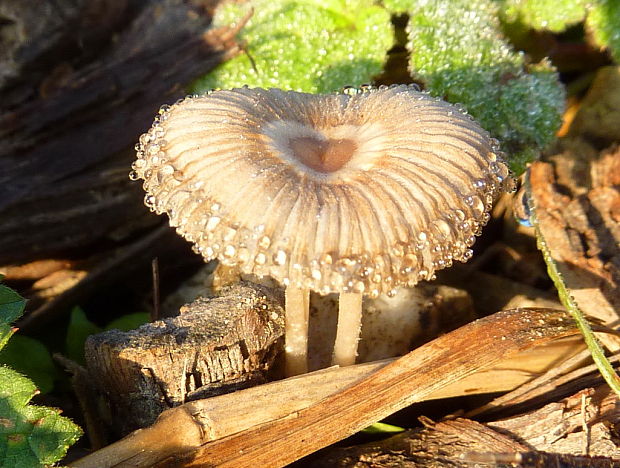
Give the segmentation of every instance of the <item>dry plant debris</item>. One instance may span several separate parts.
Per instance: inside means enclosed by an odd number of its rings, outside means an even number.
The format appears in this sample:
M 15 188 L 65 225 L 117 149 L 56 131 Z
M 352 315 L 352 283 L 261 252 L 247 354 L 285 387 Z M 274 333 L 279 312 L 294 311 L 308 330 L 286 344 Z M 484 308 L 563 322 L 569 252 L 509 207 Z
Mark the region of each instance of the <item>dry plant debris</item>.
M 190 407 L 185 406 L 168 410 L 151 428 L 136 432 L 121 441 L 75 463 L 75 467 L 114 466 L 128 459 L 134 460 L 137 466 L 154 466 L 158 463 L 164 463 L 168 466 L 202 466 L 206 463 L 218 466 L 283 466 L 360 430 L 375 421 L 424 398 L 434 391 L 474 373 L 515 353 L 560 337 L 574 334 L 575 330 L 565 313 L 543 309 L 515 309 L 498 313 L 472 323 L 432 341 L 336 393 L 309 406 L 271 420 L 267 417 L 264 423 L 209 443 L 204 437 L 211 432 L 202 428 L 205 418 L 197 417 Z M 149 437 L 159 438 L 162 432 L 170 433 L 169 426 L 178 427 L 180 418 L 195 418 L 193 424 L 187 426 L 185 433 L 179 433 L 164 447 L 149 443 Z M 298 384 L 297 392 L 311 392 L 313 388 Z M 232 395 L 242 399 L 244 391 Z M 115 462 L 102 466 L 104 460 Z

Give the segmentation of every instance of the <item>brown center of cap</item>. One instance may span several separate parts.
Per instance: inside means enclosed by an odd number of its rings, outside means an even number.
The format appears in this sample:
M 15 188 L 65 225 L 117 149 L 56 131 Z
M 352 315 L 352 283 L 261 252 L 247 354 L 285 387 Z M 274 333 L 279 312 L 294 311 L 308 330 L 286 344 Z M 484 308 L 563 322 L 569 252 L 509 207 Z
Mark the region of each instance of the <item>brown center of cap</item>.
M 302 163 L 308 167 L 318 172 L 325 173 L 329 173 L 334 172 L 343 167 L 353 156 L 357 148 L 356 143 L 350 139 L 328 139 L 324 140 L 310 136 L 304 136 L 289 139 L 289 145 L 295 157 Z

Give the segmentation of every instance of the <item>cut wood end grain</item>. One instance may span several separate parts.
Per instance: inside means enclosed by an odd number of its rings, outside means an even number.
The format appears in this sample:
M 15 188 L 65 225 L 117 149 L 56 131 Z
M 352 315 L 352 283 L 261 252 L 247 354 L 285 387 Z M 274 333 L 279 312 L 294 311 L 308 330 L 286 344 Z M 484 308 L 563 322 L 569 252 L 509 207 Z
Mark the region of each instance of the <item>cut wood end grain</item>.
M 279 291 L 248 283 L 243 283 L 226 288 L 219 297 L 207 299 L 200 298 L 181 309 L 179 316 L 147 324 L 128 332 L 113 330 L 92 336 L 87 340 L 85 352 L 88 370 L 95 385 L 106 398 L 114 413 L 125 415 L 115 421 L 120 424 L 116 428 L 121 434 L 151 424 L 162 411 L 195 399 L 228 392 L 265 382 L 267 373 L 272 370 L 277 355 L 283 346 L 283 320 L 282 297 Z

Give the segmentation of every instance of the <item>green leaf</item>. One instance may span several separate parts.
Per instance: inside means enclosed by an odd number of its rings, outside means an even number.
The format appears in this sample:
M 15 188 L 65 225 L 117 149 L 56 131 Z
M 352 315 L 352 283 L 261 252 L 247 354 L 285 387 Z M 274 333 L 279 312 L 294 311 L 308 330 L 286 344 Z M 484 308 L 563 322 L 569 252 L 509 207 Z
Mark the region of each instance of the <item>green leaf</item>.
M 401 427 L 385 423 L 378 422 L 373 424 L 370 426 L 360 431 L 367 434 L 388 434 L 399 433 L 405 431 L 405 429 Z
M 48 393 L 54 388 L 54 381 L 57 376 L 57 370 L 50 354 L 46 347 L 39 341 L 35 339 L 17 334 L 8 343 L 0 353 L 0 364 L 7 365 L 13 369 L 30 377 L 42 393 Z
M 6 367 L 0 367 L 0 467 L 39 467 L 43 465 L 49 465 L 59 460 L 65 455 L 67 450 L 82 434 L 81 429 L 68 419 L 61 416 L 57 410 L 50 408 L 27 404 L 36 392 L 35 386 L 29 379 Z
M 64 457 L 69 446 L 76 442 L 82 434 L 81 429 L 70 420 L 59 415 L 59 411 L 52 408 L 30 405 L 30 401 L 37 392 L 37 388 L 32 380 L 5 366 L 0 366 L 0 468 L 38 468 L 45 465 L 51 465 Z M 2 357 L 12 356 L 17 359 L 16 353 L 22 351 L 24 361 L 29 361 L 28 366 L 37 371 L 52 365 L 46 349 L 35 340 L 20 336 L 15 336 L 2 351 Z M 0 285 L 0 345 L 4 346 L 12 334 L 10 323 L 18 318 L 23 312 L 26 300 L 6 286 Z
M 247 52 L 219 66 L 211 73 L 196 83 L 194 90 L 199 93 L 213 88 L 231 88 L 245 85 L 268 88 L 273 87 L 308 92 L 331 92 L 347 85 L 357 85 L 368 82 L 381 71 L 387 51 L 393 43 L 393 33 L 389 13 L 370 0 L 259 0 L 242 4 L 226 3 L 217 10 L 214 20 L 215 25 L 222 26 L 237 22 L 253 7 L 253 13 L 249 21 L 240 34 L 240 39 L 245 41 Z
M 66 341 L 66 356 L 78 363 L 84 364 L 84 345 L 88 336 L 99 333 L 102 329 L 90 321 L 82 309 L 78 307 L 74 307 L 71 312 L 70 320 L 67 332 Z
M 0 284 L 0 349 L 2 349 L 6 344 L 8 340 L 13 333 L 13 328 L 9 325 L 22 315 L 25 308 L 26 300 L 13 290 L 4 285 Z
M 603 47 L 608 48 L 615 62 L 620 62 L 620 2 L 617 0 L 598 0 L 593 2 L 587 16 L 586 23 L 588 29 L 592 32 L 592 36 L 597 44 Z
M 440 0 L 387 0 L 387 5 L 397 11 L 405 8 L 410 16 L 408 27 L 410 58 L 410 71 L 415 80 L 425 83 L 426 90 L 451 102 L 463 104 L 471 115 L 501 143 L 503 151 L 508 154 L 510 166 L 515 173 L 520 174 L 527 163 L 555 138 L 555 131 L 559 128 L 564 105 L 564 91 L 552 66 L 547 61 L 527 68 L 522 53 L 514 51 L 502 35 L 498 18 L 497 5 L 489 0 L 455 0 L 448 2 Z
M 539 30 L 548 30 L 554 32 L 562 32 L 568 27 L 581 21 L 585 18 L 586 13 L 586 9 L 591 0 L 499 0 L 500 7 L 499 10 L 503 20 L 509 23 L 515 23 L 527 28 Z
M 140 312 L 123 316 L 112 321 L 106 325 L 105 330 L 117 329 L 123 331 L 129 331 L 135 329 L 144 324 L 149 322 L 150 318 L 148 313 Z

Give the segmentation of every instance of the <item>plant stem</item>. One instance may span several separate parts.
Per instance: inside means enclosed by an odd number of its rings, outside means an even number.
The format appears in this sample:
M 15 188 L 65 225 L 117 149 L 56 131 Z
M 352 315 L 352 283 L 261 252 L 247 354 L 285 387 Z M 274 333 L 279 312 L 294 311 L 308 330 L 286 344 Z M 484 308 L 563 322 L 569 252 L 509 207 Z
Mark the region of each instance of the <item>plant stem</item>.
M 361 327 L 362 307 L 362 294 L 356 293 L 341 293 L 339 297 L 339 312 L 336 338 L 333 351 L 332 362 L 333 365 L 346 366 L 355 364 L 357 354 L 357 350 Z
M 308 345 L 309 296 L 309 290 L 290 286 L 285 291 L 285 369 L 286 377 L 307 373 L 308 369 L 307 359 Z

